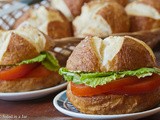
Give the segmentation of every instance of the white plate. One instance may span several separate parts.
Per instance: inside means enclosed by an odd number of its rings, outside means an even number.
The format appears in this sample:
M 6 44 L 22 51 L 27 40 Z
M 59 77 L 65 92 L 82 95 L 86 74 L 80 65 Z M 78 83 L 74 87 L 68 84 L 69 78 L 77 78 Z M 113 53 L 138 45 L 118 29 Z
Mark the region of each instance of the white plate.
M 127 119 L 131 120 L 132 119 L 137 119 L 149 116 L 154 114 L 160 112 L 160 105 L 156 107 L 156 108 L 141 112 L 134 113 L 128 114 L 111 115 L 93 115 L 80 113 L 68 100 L 66 96 L 66 91 L 64 91 L 60 93 L 54 98 L 53 103 L 56 108 L 56 109 L 65 114 L 73 117 L 85 119 L 97 119 L 114 120 L 118 120 L 123 119 L 123 120 Z
M 48 88 L 39 90 L 29 91 L 25 92 L 21 92 L 5 93 L 0 93 L 0 99 L 10 101 L 14 101 L 25 100 L 29 100 L 39 98 L 47 95 L 62 89 L 66 87 L 67 86 L 67 82 L 63 83 L 65 82 L 62 83 L 53 87 Z

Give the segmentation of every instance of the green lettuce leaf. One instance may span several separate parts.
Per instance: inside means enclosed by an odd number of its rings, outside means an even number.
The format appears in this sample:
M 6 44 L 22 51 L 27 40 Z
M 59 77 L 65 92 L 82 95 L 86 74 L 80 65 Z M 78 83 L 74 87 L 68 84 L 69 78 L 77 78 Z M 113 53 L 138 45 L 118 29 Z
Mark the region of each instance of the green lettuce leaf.
M 108 83 L 114 80 L 128 76 L 137 76 L 138 78 L 142 78 L 147 76 L 151 76 L 154 72 L 155 73 L 160 75 L 160 69 L 158 68 L 141 68 L 136 70 L 132 70 L 116 72 L 96 72 L 92 73 L 82 72 L 78 72 L 70 71 L 65 68 L 60 68 L 59 73 L 59 74 L 63 75 L 66 81 L 71 81 L 77 84 L 84 84 L 88 86 L 95 87 L 99 85 L 103 85 Z
M 48 70 L 53 71 L 57 71 L 60 67 L 60 66 L 57 59 L 52 55 L 48 52 L 41 52 L 40 55 L 34 58 L 22 61 L 22 62 L 15 64 L 17 65 L 28 64 L 38 62 L 42 63 L 42 65 L 44 65 Z
M 57 71 L 60 67 L 60 66 L 57 59 L 52 55 L 48 52 L 45 52 L 46 56 L 46 60 L 45 58 L 43 62 L 42 60 L 42 65 L 43 65 L 48 69 L 52 71 Z

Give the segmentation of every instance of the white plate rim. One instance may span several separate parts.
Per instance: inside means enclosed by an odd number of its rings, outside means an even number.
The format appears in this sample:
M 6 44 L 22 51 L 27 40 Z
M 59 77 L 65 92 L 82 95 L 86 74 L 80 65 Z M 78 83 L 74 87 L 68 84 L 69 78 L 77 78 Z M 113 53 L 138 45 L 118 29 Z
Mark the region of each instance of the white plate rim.
M 34 100 L 36 98 L 42 97 L 46 95 L 57 91 L 67 86 L 68 83 L 66 82 L 62 82 L 64 83 L 61 83 L 55 86 L 43 89 L 31 91 L 21 92 L 8 92 L 4 93 L 0 92 L 0 99 L 3 100 L 7 100 L 11 101 L 18 100 L 26 100 L 33 99 L 29 97 L 30 96 L 32 96 Z M 24 95 L 24 99 L 23 97 Z M 18 98 L 19 97 L 21 98 Z
M 59 106 L 57 102 L 62 95 L 65 94 L 66 94 L 66 90 L 63 91 L 56 95 L 53 100 L 53 104 L 58 111 L 62 112 L 62 113 L 67 115 L 69 116 L 81 118 L 89 119 L 93 118 L 91 119 L 119 119 L 132 117 L 141 118 L 143 117 L 137 117 L 137 116 L 145 114 L 144 118 L 145 117 L 146 117 L 154 114 L 160 112 L 160 107 L 157 107 L 146 111 L 134 113 L 126 114 L 110 115 L 94 115 L 90 114 L 78 113 L 71 111 L 65 109 Z

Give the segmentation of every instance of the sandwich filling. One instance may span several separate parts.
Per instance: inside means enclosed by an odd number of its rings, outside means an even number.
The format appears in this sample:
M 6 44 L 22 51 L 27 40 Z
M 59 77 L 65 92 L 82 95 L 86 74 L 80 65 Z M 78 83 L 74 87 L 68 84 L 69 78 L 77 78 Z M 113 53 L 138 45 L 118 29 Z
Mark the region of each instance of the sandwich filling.
M 14 80 L 25 77 L 45 77 L 49 75 L 53 72 L 58 71 L 59 67 L 60 67 L 57 59 L 50 53 L 52 52 L 44 51 L 40 53 L 39 56 L 36 57 L 31 59 L 21 61 L 21 62 L 15 64 L 5 65 L 1 65 L 0 68 L 0 80 Z

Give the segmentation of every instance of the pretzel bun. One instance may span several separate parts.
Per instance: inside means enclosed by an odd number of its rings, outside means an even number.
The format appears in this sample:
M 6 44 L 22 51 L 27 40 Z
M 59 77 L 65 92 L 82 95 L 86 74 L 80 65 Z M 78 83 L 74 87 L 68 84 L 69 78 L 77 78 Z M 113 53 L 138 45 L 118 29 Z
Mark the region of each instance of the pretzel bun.
M 123 7 L 117 3 L 115 2 L 97 1 L 93 1 L 88 3 L 87 3 L 84 5 L 83 5 L 81 14 L 74 19 L 73 22 L 74 36 L 78 37 L 93 36 L 105 37 L 113 33 L 128 32 L 129 30 L 129 19 Z
M 69 21 L 72 21 L 74 18 L 75 17 L 81 13 L 81 8 L 85 2 L 86 3 L 90 1 L 91 0 L 51 0 L 51 3 L 52 7 L 60 11 L 67 17 Z
M 132 32 L 136 31 L 149 30 L 156 28 L 159 28 L 160 26 L 160 0 L 136 0 L 138 1 L 131 2 L 131 3 L 127 5 L 125 9 L 127 13 L 130 17 L 131 24 L 131 28 L 130 31 Z
M 75 49 L 69 58 L 67 62 L 66 68 L 71 71 L 94 72 L 98 71 L 99 72 L 116 71 L 131 70 L 143 67 L 152 67 L 156 65 L 155 60 L 153 53 L 149 47 L 143 42 L 137 39 L 127 36 L 121 37 L 115 36 L 111 36 L 103 40 L 99 38 L 95 37 L 91 37 L 87 38 L 80 43 Z M 146 110 L 152 108 L 158 104 L 160 100 L 160 89 L 156 89 L 150 92 L 144 94 L 128 95 L 127 94 L 123 95 L 118 95 L 110 93 L 111 94 L 101 94 L 90 96 L 77 96 L 72 93 L 70 81 L 67 88 L 67 95 L 68 99 L 80 112 L 90 114 L 121 114 L 137 112 Z
M 102 1 L 113 1 L 118 3 L 123 6 L 126 6 L 128 4 L 128 0 L 99 0 Z
M 44 33 L 52 38 L 62 38 L 72 36 L 72 34 L 71 25 L 65 16 L 61 13 L 59 11 L 48 8 L 46 8 L 43 6 L 42 6 L 37 9 L 31 9 L 29 10 L 16 21 L 13 27 L 14 29 L 18 27 L 21 24 L 29 24 L 35 27 L 36 27 Z
M 103 40 L 97 37 L 88 37 L 79 44 L 72 53 L 68 60 L 66 65 L 67 69 L 74 71 L 96 72 L 119 71 L 130 70 L 137 69 L 143 67 L 152 67 L 156 65 L 155 61 L 155 57 L 151 49 L 143 42 L 135 38 L 127 36 L 122 37 L 116 36 L 111 36 Z M 88 57 L 83 57 L 86 56 Z
M 0 88 L 0 92 L 19 92 L 30 91 L 42 89 L 54 86 L 60 83 L 62 78 L 57 72 L 54 72 L 49 75 L 50 76 L 44 77 L 31 77 L 21 78 L 14 80 L 8 81 L 10 80 L 0 80 L 0 84 L 1 84 Z
M 35 28 L 31 26 L 22 26 L 15 30 L 5 31 L 0 31 L 0 65 L 4 65 L 13 64 L 20 62 L 27 59 L 30 59 L 37 56 L 41 52 L 47 50 L 49 50 L 53 45 L 51 42 L 50 38 L 46 36 L 41 32 Z
M 11 68 L 15 66 L 10 66 L 25 60 L 32 59 L 40 54 L 40 52 L 45 51 L 49 51 L 50 49 L 54 44 L 52 44 L 50 38 L 45 35 L 37 29 L 31 26 L 23 26 L 15 30 L 5 31 L 0 31 L 0 72 L 2 72 Z M 24 77 L 11 80 L 0 79 L 0 84 L 1 84 L 0 88 L 0 92 L 14 92 L 27 91 L 41 89 L 49 87 L 56 85 L 61 82 L 61 76 L 57 73 L 59 72 L 50 72 L 48 76 L 38 77 Z M 51 51 L 49 52 L 53 55 L 54 55 Z
M 159 104 L 160 98 L 160 91 L 159 89 L 149 93 L 145 94 L 131 96 L 125 95 L 116 95 L 108 94 L 110 95 L 101 94 L 96 96 L 88 97 L 80 97 L 73 94 L 70 87 L 70 82 L 67 87 L 67 95 L 68 99 L 80 112 L 88 114 L 109 114 L 107 115 L 116 114 L 121 114 L 132 113 L 147 110 L 152 108 Z

